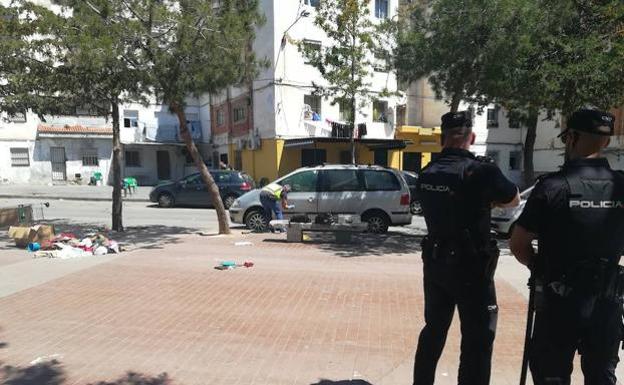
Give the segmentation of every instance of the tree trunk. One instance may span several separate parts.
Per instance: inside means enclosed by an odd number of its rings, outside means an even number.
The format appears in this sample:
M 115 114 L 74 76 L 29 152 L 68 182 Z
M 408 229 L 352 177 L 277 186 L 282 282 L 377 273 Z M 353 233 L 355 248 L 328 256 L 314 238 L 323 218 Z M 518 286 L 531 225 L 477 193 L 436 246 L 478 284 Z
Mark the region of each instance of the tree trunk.
M 531 111 L 527 119 L 527 131 L 523 150 L 524 182 L 524 187 L 531 186 L 534 182 L 534 163 L 533 161 L 534 149 L 536 138 L 536 134 L 539 111 Z
M 356 104 L 356 99 L 353 97 L 351 100 L 351 105 L 352 109 L 351 118 L 350 143 L 351 149 L 350 147 L 351 155 L 351 162 L 352 164 L 356 164 L 356 157 L 355 136 L 355 132 L 356 126 L 355 126 Z
M 214 180 L 209 172 L 207 167 L 192 138 L 187 126 L 185 113 L 182 107 L 178 104 L 172 103 L 170 106 L 171 110 L 178 118 L 180 130 L 180 135 L 185 144 L 187 149 L 191 156 L 206 186 L 217 215 L 219 227 L 219 234 L 230 234 L 230 230 L 228 216 L 219 193 L 219 189 Z
M 123 203 L 122 200 L 122 180 L 121 169 L 122 147 L 120 139 L 120 130 L 119 107 L 118 101 L 116 99 L 112 104 L 113 145 L 112 171 L 113 173 L 112 212 L 112 230 L 119 232 L 124 231 L 123 225 L 122 214 Z
M 455 93 L 452 98 L 450 108 L 450 112 L 457 112 L 461 101 L 461 97 L 459 93 Z

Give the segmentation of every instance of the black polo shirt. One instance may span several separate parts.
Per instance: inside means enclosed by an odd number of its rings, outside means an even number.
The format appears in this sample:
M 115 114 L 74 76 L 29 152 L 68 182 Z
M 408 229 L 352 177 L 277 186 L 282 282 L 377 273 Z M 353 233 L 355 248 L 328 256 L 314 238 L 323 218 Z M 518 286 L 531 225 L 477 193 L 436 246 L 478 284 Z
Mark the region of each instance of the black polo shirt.
M 445 148 L 436 160 L 423 169 L 419 178 L 419 191 L 426 221 L 430 234 L 433 228 L 438 228 L 448 226 L 447 217 L 457 215 L 462 223 L 475 235 L 483 241 L 489 238 L 490 230 L 490 212 L 492 204 L 499 203 L 507 203 L 514 199 L 518 191 L 516 185 L 505 177 L 495 163 L 482 159 L 478 159 L 469 151 L 456 148 Z M 452 183 L 450 173 L 463 167 L 464 173 L 461 185 L 453 188 L 454 192 L 462 196 L 461 207 L 451 207 L 447 201 L 448 196 L 441 191 L 435 191 L 428 186 L 435 185 L 444 185 L 447 179 Z

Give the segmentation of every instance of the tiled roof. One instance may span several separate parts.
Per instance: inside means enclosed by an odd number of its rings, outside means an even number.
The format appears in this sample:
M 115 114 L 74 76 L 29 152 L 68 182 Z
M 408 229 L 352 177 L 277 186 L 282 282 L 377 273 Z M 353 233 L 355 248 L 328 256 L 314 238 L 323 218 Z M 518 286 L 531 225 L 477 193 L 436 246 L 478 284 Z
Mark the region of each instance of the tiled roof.
M 71 126 L 68 125 L 64 126 L 60 126 L 38 125 L 38 133 L 61 134 L 82 134 L 105 135 L 112 135 L 112 128 L 108 127 L 87 127 L 79 125 L 75 125 Z

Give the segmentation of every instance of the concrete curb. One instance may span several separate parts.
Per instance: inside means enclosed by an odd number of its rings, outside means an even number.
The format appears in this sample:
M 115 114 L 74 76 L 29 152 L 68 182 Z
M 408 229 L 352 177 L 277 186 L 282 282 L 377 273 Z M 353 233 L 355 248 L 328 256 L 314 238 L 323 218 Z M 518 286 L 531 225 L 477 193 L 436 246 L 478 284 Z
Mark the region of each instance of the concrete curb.
M 42 195 L 29 195 L 7 194 L 0 194 L 0 198 L 35 199 L 63 200 L 80 201 L 111 201 L 112 203 L 112 198 L 88 197 L 70 197 L 64 196 Z M 150 202 L 149 198 L 129 198 L 125 199 L 121 198 L 127 202 Z

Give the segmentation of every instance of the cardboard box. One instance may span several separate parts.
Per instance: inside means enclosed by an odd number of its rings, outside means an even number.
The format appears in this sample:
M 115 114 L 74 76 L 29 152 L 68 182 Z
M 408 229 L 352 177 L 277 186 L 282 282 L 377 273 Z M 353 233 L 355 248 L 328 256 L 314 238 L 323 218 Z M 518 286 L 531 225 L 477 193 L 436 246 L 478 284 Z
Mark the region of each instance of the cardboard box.
M 11 226 L 9 229 L 8 234 L 15 242 L 17 247 L 21 247 L 25 248 L 29 243 L 34 242 L 41 243 L 54 237 L 55 235 L 54 226 L 50 225 L 37 225 L 29 227 L 17 226 Z

